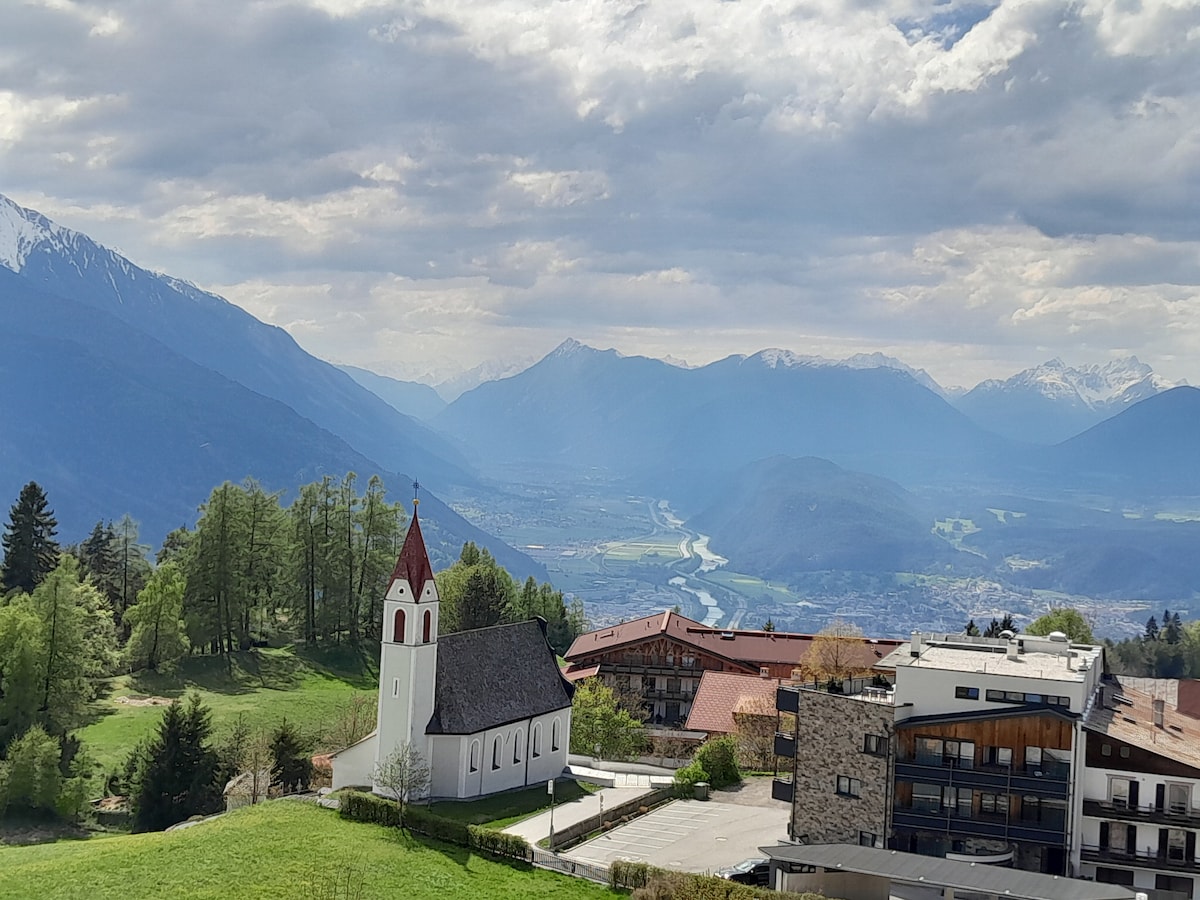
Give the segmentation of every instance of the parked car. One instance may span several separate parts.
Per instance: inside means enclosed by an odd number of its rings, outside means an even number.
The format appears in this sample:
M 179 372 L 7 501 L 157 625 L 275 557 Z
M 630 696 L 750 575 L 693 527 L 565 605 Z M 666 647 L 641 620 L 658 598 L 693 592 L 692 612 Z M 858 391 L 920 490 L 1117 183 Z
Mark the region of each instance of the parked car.
M 720 869 L 715 873 L 719 877 L 742 884 L 758 886 L 767 886 L 769 881 L 770 860 L 766 858 L 749 858 L 734 865 Z

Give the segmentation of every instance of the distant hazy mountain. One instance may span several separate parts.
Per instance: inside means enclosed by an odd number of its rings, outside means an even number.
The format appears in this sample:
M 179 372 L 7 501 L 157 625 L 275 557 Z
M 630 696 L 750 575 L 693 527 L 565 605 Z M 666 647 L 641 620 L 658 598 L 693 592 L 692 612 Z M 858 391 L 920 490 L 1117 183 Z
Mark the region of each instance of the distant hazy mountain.
M 1200 491 L 1200 389 L 1183 385 L 1152 396 L 1051 449 L 1048 456 L 1063 479 L 1106 488 L 1119 495 L 1142 491 L 1161 494 L 1184 495 Z
M 918 500 L 892 481 L 843 469 L 824 459 L 776 457 L 747 466 L 722 485 L 713 505 L 687 522 L 690 526 L 711 536 L 710 547 L 728 559 L 734 570 L 785 581 L 802 572 L 840 570 L 863 572 L 921 571 L 957 558 L 979 566 L 979 559 L 956 551 L 931 533 L 932 516 L 920 508 Z
M 358 383 L 382 399 L 398 411 L 414 418 L 422 420 L 430 418 L 445 408 L 446 403 L 431 386 L 415 382 L 404 381 L 385 376 L 379 375 L 366 369 L 348 365 L 338 366 Z
M 452 402 L 464 393 L 484 383 L 494 381 L 515 375 L 523 371 L 535 362 L 535 358 L 523 358 L 504 360 L 488 360 L 466 371 L 437 383 L 435 390 L 446 403 Z
M 432 422 L 480 452 L 476 464 L 493 468 L 548 464 L 578 471 L 599 466 L 613 473 L 659 479 L 665 474 L 696 487 L 706 478 L 776 454 L 821 456 L 855 468 L 895 477 L 919 477 L 930 472 L 967 471 L 976 462 L 1000 453 L 1005 442 L 980 428 L 909 374 L 892 366 L 867 368 L 810 360 L 772 349 L 749 357 L 734 356 L 697 369 L 684 369 L 656 360 L 599 350 L 571 340 L 519 375 L 482 385 L 459 398 Z
M 262 395 L 279 400 L 389 470 L 413 472 L 432 486 L 442 482 L 470 483 L 474 479 L 447 441 L 400 413 L 337 368 L 304 352 L 284 330 L 263 323 L 230 302 L 182 281 L 144 270 L 84 235 L 62 227 L 0 195 L 0 264 L 38 289 L 106 312 L 182 355 Z
M 227 302 L 172 279 L 146 272 L 79 235 L 0 199 L 0 510 L 14 500 L 23 483 L 36 479 L 46 488 L 65 542 L 81 539 L 96 521 L 130 513 L 143 524 L 143 538 L 156 543 L 168 529 L 196 520 L 196 508 L 221 481 L 257 477 L 268 489 L 288 491 L 327 474 L 383 475 L 394 499 L 410 497 L 408 470 L 436 491 L 439 473 L 471 479 L 458 465 L 441 462 L 423 442 L 440 449 L 445 443 L 327 364 L 307 355 L 279 329 L 269 328 Z M 468 539 L 486 546 L 515 574 L 545 576 L 543 567 L 468 523 L 433 496 L 423 492 L 427 540 L 437 561 L 448 564 Z M 319 414 L 325 421 L 343 424 L 354 439 L 377 448 L 390 435 L 402 452 L 388 455 L 425 466 L 415 471 L 387 466 L 345 437 L 312 421 Z M 244 373 L 252 384 L 240 383 L 230 372 Z M 369 433 L 375 421 L 383 438 Z
M 984 381 L 968 392 L 952 400 L 953 404 L 980 424 L 1012 439 L 1045 444 L 1056 443 L 1073 436 L 1142 400 L 1175 386 L 1134 357 L 1101 364 L 1070 368 L 1058 358 L 1021 372 L 1008 379 Z

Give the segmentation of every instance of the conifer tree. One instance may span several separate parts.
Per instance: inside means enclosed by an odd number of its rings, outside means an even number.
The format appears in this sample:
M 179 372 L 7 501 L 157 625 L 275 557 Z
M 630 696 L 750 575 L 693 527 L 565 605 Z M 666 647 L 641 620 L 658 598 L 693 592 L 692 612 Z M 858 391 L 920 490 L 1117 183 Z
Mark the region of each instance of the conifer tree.
M 211 732 L 211 712 L 201 703 L 199 695 L 192 693 L 185 702 L 177 700 L 165 709 L 158 730 L 148 745 L 139 749 L 140 757 L 136 762 L 131 804 L 135 831 L 159 831 L 194 815 L 212 811 L 217 795 L 215 780 L 218 758 L 209 744 Z
M 49 507 L 45 492 L 37 482 L 31 481 L 23 487 L 16 503 L 11 507 L 9 523 L 5 527 L 2 542 L 4 554 L 1 576 L 4 590 L 19 590 L 29 593 L 56 567 L 60 550 L 56 538 L 57 521 Z

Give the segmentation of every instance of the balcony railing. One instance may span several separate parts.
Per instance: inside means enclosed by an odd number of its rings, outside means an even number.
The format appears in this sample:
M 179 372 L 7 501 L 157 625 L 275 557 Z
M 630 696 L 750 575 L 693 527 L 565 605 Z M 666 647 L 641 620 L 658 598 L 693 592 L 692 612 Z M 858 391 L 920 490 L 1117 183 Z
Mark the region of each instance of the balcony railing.
M 793 783 L 790 779 L 776 778 L 772 780 L 772 798 L 789 803 L 793 803 L 794 793 L 794 787 Z
M 1169 807 L 1160 808 L 1153 806 L 1131 806 L 1118 802 L 1085 799 L 1083 805 L 1084 815 L 1099 818 L 1170 825 L 1174 824 L 1186 827 L 1200 827 L 1200 810 L 1183 806 L 1173 809 Z
M 781 732 L 776 732 L 774 739 L 774 755 L 779 757 L 792 758 L 795 756 L 796 743 L 792 735 Z
M 916 781 L 944 785 L 950 784 L 989 791 L 1019 794 L 1026 793 L 1040 796 L 1066 798 L 1069 788 L 1069 777 L 1064 767 L 1039 775 L 1032 775 L 1020 768 L 1009 769 L 989 766 L 975 767 L 965 767 L 945 764 L 941 757 L 932 757 L 929 761 L 923 762 L 912 759 L 898 759 L 895 768 L 896 781 Z
M 1173 871 L 1200 872 L 1200 861 L 1193 857 L 1189 858 L 1184 854 L 1175 855 L 1171 853 L 1139 852 L 1110 847 L 1088 845 L 1084 844 L 1081 849 L 1081 857 L 1084 862 L 1105 863 Z
M 910 808 L 897 807 L 893 811 L 892 821 L 895 827 L 947 833 L 955 836 L 964 835 L 977 836 L 999 840 L 1009 840 L 1060 846 L 1065 843 L 1065 817 L 1061 823 L 1012 819 L 1006 821 L 1004 817 L 991 815 L 967 816 Z

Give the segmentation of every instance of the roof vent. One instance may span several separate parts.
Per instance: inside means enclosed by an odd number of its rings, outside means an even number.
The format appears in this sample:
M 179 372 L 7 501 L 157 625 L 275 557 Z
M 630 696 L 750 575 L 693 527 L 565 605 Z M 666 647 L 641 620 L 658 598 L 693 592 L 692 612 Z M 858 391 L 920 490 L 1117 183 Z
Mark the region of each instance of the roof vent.
M 1015 633 L 1011 630 L 1005 629 L 998 634 L 999 638 L 1006 640 L 1011 640 L 1015 637 Z
M 1068 641 L 1068 637 L 1063 631 L 1053 631 L 1048 635 L 1048 639 L 1053 642 L 1064 643 Z
M 734 633 L 730 631 L 723 631 L 720 636 L 722 640 L 734 640 Z

